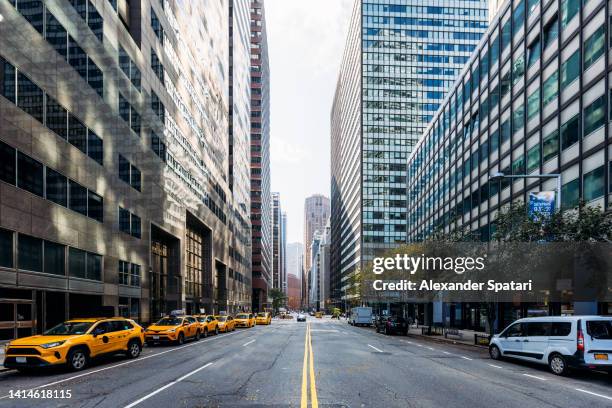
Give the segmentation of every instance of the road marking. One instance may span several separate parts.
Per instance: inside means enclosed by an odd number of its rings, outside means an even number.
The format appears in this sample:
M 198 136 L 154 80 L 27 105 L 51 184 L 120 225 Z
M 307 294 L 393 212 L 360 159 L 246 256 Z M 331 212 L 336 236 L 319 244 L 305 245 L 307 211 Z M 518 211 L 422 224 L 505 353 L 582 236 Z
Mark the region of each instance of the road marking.
M 307 376 L 308 354 L 308 337 L 309 323 L 307 323 L 306 329 L 304 350 L 303 365 L 302 373 L 301 396 L 301 408 L 307 408 L 308 404 L 307 397 Z
M 474 359 L 470 358 L 469 358 L 465 356 L 462 356 L 460 357 L 466 360 L 472 361 Z
M 207 342 L 220 338 L 226 338 L 233 335 L 247 332 L 241 331 L 238 332 L 230 333 L 219 337 L 217 336 L 181 346 L 176 347 L 157 353 L 149 355 L 132 360 L 99 369 L 90 371 L 53 382 L 31 388 L 26 390 L 27 391 L 50 387 L 65 382 L 114 368 L 135 363 L 154 357 L 178 350 Z M 0 397 L 0 400 L 7 398 L 11 395 L 8 394 Z
M 543 381 L 547 381 L 547 379 L 533 375 L 523 373 L 522 375 L 525 376 L 536 379 Z
M 242 345 L 244 347 L 249 346 L 247 345 L 251 344 L 257 340 L 254 339 Z
M 309 352 L 310 360 L 310 380 L 311 402 L 311 408 L 318 408 L 318 400 L 316 388 L 314 368 L 314 360 L 312 346 L 311 341 L 312 337 L 311 335 L 311 331 L 309 328 L 308 335 Z
M 176 380 L 175 380 L 145 396 L 126 406 L 125 408 L 131 408 L 150 398 L 155 395 L 172 386 L 208 367 L 214 363 L 210 362 L 205 365 L 184 375 Z
M 369 344 L 368 345 L 369 347 L 377 351 L 378 352 L 382 353 L 383 351 L 374 346 L 373 346 Z
M 575 388 L 575 390 L 581 392 L 595 396 L 603 398 L 608 400 L 612 400 L 612 397 L 601 394 L 596 393 L 582 389 L 578 388 Z
M 434 351 L 432 350 L 436 350 L 434 348 L 430 347 L 425 347 L 428 349 Z
M 488 365 L 495 368 L 502 369 L 503 367 L 497 365 L 491 364 L 488 363 Z
M 310 332 L 338 332 L 338 330 L 334 329 L 311 329 Z
M 444 354 L 449 355 L 452 353 L 446 351 L 442 351 Z

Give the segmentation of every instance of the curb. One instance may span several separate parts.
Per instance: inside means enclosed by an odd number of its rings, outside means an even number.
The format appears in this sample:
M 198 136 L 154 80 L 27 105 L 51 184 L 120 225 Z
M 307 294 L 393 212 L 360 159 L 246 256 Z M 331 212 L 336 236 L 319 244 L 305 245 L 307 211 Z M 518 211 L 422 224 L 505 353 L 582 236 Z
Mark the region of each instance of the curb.
M 410 337 L 422 339 L 426 339 L 426 340 L 438 343 L 443 343 L 455 345 L 462 345 L 476 348 L 484 350 L 488 350 L 488 346 L 459 342 L 453 340 L 449 340 L 442 338 L 438 338 L 431 336 L 421 335 L 408 333 L 406 337 Z

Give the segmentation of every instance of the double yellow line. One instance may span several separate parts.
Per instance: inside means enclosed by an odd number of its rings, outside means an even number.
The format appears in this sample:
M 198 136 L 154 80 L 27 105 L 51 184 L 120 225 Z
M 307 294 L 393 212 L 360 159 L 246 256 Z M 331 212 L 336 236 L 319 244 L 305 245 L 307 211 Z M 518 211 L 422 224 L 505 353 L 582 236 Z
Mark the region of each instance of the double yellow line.
M 301 399 L 301 408 L 307 408 L 308 404 L 308 393 L 307 389 L 308 377 L 308 372 L 309 370 L 310 384 L 310 395 L 312 408 L 318 408 L 318 402 L 315 379 L 313 354 L 311 340 L 310 324 L 308 322 L 306 330 L 303 365 L 302 376 Z

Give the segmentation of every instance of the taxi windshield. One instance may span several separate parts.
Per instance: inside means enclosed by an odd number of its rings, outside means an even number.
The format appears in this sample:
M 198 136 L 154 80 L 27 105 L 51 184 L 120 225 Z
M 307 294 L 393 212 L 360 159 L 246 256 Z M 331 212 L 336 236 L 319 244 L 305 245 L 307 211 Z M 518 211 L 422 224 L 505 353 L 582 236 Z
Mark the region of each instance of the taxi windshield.
M 246 314 L 239 314 L 235 317 L 238 319 L 248 319 L 248 315 Z
M 156 323 L 156 325 L 163 326 L 176 326 L 181 324 L 182 323 L 182 319 L 174 317 L 166 317 L 168 318 L 163 318 Z
M 264 313 L 257 313 L 257 317 L 266 317 L 266 314 Z
M 86 333 L 93 324 L 95 322 L 65 322 L 59 324 L 48 330 L 43 335 L 78 335 Z
M 223 316 L 219 316 L 221 317 L 217 317 L 217 320 L 220 322 L 225 322 L 227 319 L 227 317 Z

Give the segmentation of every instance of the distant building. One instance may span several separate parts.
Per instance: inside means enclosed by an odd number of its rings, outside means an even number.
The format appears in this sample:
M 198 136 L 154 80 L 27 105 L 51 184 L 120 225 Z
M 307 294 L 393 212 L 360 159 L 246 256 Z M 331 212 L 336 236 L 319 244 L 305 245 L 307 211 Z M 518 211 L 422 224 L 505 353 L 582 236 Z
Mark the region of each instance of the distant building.
M 302 309 L 301 302 L 301 281 L 298 277 L 291 273 L 287 273 L 287 305 L 290 309 L 297 310 Z
M 304 214 L 304 270 L 307 276 L 311 267 L 312 252 L 311 247 L 314 234 L 316 231 L 322 232 L 329 217 L 331 211 L 329 198 L 319 194 L 315 194 L 305 199 Z M 305 285 L 305 299 L 309 298 L 308 297 L 307 291 L 309 286 Z
M 286 215 L 282 212 L 280 196 L 279 192 L 273 192 L 272 195 L 273 232 L 272 250 L 273 260 L 272 266 L 273 288 L 283 290 L 283 285 L 285 274 L 285 250 L 286 240 L 285 235 L 286 229 L 285 225 L 286 219 Z
M 295 242 L 297 243 L 288 243 L 286 247 L 286 263 L 287 285 L 288 304 L 290 304 L 293 309 L 297 309 L 301 307 L 302 295 L 302 282 L 301 284 L 303 273 L 303 244 Z

